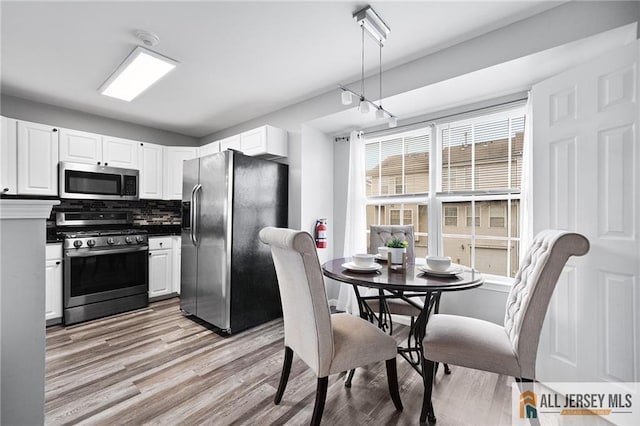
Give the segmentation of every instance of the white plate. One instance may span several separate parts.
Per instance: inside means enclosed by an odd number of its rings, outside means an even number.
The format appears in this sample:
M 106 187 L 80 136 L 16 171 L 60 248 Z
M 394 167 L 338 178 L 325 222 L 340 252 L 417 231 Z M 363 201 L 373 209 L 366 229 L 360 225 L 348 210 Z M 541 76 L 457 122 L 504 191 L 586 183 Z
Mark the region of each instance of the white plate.
M 364 273 L 375 272 L 381 269 L 382 265 L 378 264 L 374 264 L 370 266 L 365 267 L 359 266 L 352 262 L 348 262 L 341 265 L 344 268 L 349 270 L 353 272 L 359 272 Z
M 379 254 L 374 255 L 375 259 L 383 261 L 387 261 L 388 260 L 387 256 L 383 256 Z
M 464 272 L 464 267 L 457 265 L 451 265 L 447 270 L 443 271 L 436 271 L 430 268 L 426 265 L 418 265 L 418 269 L 423 272 L 434 276 L 445 277 L 449 277 Z

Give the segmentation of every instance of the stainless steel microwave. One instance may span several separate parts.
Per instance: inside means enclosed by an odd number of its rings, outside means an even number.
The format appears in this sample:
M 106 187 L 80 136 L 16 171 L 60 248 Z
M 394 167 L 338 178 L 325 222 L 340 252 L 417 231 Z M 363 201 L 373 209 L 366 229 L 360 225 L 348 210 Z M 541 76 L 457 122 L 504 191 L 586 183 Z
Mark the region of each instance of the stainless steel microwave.
M 68 162 L 59 162 L 59 198 L 82 199 L 125 200 L 139 200 L 139 171 L 137 170 Z

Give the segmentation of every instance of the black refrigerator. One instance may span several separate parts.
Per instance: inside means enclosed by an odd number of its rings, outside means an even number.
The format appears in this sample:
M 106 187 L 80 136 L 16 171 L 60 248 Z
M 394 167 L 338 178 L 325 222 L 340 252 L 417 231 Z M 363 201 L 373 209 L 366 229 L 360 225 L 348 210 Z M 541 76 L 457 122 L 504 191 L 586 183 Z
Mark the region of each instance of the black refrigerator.
M 260 230 L 265 226 L 287 227 L 288 203 L 288 165 L 243 155 L 234 151 L 225 151 L 184 162 L 182 207 L 181 308 L 184 313 L 212 325 L 214 329 L 222 334 L 232 334 L 279 317 L 282 313 L 277 281 L 269 247 L 261 243 L 258 236 Z

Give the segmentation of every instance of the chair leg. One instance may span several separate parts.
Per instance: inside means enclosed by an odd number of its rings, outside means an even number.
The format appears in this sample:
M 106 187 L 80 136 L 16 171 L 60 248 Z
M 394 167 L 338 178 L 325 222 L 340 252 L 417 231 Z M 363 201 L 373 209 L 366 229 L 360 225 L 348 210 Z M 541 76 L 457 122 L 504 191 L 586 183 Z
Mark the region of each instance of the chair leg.
M 293 350 L 290 348 L 285 346 L 285 355 L 284 360 L 283 367 L 280 380 L 276 395 L 274 401 L 277 406 L 281 400 L 287 384 L 291 368 L 293 355 Z
M 317 380 L 317 387 L 316 396 L 313 414 L 311 422 L 312 426 L 320 425 L 325 403 L 328 384 L 328 377 L 319 377 Z
M 397 376 L 396 359 L 394 358 L 386 361 L 386 365 L 388 384 L 390 394 L 393 402 L 395 406 L 398 411 L 403 411 L 403 406 L 401 401 L 399 392 Z
M 349 371 L 347 378 L 345 382 L 345 387 L 350 388 L 352 384 L 352 380 L 355 372 L 355 369 L 353 369 Z
M 423 403 L 420 418 L 420 423 L 423 424 L 427 421 L 432 424 L 436 422 L 436 418 L 434 413 L 433 406 L 431 401 L 432 397 L 432 392 L 434 373 L 435 367 L 435 363 L 422 357 L 423 382 L 424 386 Z

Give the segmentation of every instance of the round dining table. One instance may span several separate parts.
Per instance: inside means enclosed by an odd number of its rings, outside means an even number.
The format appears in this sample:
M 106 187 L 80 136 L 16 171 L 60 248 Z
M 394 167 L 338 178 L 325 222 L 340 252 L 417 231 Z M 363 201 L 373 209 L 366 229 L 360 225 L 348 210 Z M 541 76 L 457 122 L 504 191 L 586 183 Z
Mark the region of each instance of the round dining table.
M 458 265 L 453 265 L 459 273 L 443 276 L 437 276 L 425 271 L 424 259 L 419 259 L 415 262 L 408 262 L 402 267 L 395 265 L 388 266 L 386 262 L 378 260 L 380 267 L 377 271 L 365 272 L 348 269 L 351 258 L 337 258 L 322 264 L 323 275 L 335 280 L 352 285 L 356 296 L 361 317 L 377 324 L 382 329 L 390 334 L 393 332 L 393 324 L 388 305 L 389 299 L 399 299 L 415 308 L 418 314 L 415 320 L 412 318 L 406 346 L 398 346 L 398 353 L 422 376 L 423 360 L 422 342 L 429 316 L 439 310 L 440 297 L 443 292 L 461 291 L 479 287 L 485 282 L 482 274 L 475 270 Z M 347 386 L 350 386 L 353 370 L 347 379 Z M 372 303 L 376 303 L 377 311 L 372 308 Z

